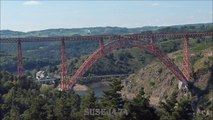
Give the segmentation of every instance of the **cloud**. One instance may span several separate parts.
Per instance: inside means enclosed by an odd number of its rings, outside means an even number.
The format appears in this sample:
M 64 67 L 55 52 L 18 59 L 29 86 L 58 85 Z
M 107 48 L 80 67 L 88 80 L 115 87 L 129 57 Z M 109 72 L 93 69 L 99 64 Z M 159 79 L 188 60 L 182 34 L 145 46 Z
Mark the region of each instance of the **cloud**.
M 36 0 L 28 0 L 30 1 L 26 1 L 22 4 L 26 6 L 32 6 L 41 4 L 40 3 L 40 2 Z
M 154 3 L 150 6 L 159 6 L 159 4 L 158 3 Z

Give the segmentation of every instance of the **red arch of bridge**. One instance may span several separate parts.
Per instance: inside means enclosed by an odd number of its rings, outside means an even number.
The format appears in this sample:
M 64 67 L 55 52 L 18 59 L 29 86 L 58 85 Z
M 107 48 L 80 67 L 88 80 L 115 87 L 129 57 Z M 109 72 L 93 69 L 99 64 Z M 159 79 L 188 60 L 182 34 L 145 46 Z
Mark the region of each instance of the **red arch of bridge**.
M 93 54 L 89 56 L 79 68 L 71 79 L 66 83 L 64 83 L 64 88 L 62 89 L 71 89 L 75 84 L 97 61 L 105 55 L 114 50 L 125 47 L 136 47 L 141 48 L 160 59 L 169 70 L 181 81 L 185 84 L 187 85 L 186 77 L 184 75 L 174 62 L 163 52 L 159 49 L 153 45 L 149 43 L 143 41 L 135 40 L 118 40 L 106 44 L 104 45 L 100 45 L 100 48 L 96 50 Z

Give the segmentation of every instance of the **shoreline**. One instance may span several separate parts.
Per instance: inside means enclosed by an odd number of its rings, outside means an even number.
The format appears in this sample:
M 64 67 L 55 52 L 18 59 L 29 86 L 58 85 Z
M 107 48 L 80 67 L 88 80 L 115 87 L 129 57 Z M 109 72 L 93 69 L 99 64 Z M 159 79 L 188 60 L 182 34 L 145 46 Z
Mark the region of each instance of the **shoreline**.
M 101 82 L 97 82 L 84 85 L 82 84 L 76 84 L 73 89 L 75 90 L 73 91 L 87 91 L 91 88 L 99 88 L 108 87 L 110 83 L 109 81 L 99 81 Z

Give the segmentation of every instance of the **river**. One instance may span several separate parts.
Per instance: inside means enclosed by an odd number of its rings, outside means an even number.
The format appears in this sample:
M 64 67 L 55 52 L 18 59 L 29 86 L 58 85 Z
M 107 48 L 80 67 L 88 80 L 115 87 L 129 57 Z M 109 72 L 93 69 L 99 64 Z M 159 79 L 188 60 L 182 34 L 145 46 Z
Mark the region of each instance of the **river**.
M 99 97 L 104 93 L 102 92 L 109 89 L 109 86 L 103 86 L 105 87 L 101 86 L 103 87 L 90 87 L 95 93 L 96 98 L 97 97 Z M 81 96 L 83 96 L 87 95 L 89 91 L 76 91 L 74 92 Z

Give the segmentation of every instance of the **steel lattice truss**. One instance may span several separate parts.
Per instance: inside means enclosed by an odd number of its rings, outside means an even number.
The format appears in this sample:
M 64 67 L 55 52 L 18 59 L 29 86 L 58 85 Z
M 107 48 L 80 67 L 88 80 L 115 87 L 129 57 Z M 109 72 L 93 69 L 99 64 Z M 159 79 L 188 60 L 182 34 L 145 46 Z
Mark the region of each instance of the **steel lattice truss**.
M 85 40 L 91 41 L 92 40 L 101 40 L 99 39 L 110 40 L 126 39 L 139 40 L 137 39 L 150 38 L 182 38 L 186 36 L 189 37 L 195 37 L 208 36 L 212 36 L 213 32 L 198 32 L 196 33 L 183 33 L 165 34 L 134 34 L 116 35 L 109 35 L 91 36 L 79 36 L 61 37 L 39 37 L 21 38 L 0 38 L 0 43 L 5 43 L 16 42 L 20 41 L 21 42 L 37 42 L 54 41 L 61 41 L 63 39 L 65 41 Z
M 136 34 L 118 35 L 106 36 L 108 35 L 96 36 L 82 36 L 60 37 L 42 37 L 20 38 L 0 38 L 0 43 L 18 43 L 18 64 L 17 68 L 18 72 L 18 76 L 22 76 L 24 68 L 23 67 L 22 58 L 21 43 L 24 42 L 37 42 L 56 41 L 60 41 L 62 42 L 61 47 L 61 82 L 59 86 L 60 90 L 65 90 L 72 89 L 75 84 L 99 59 L 110 52 L 119 48 L 126 47 L 136 47 L 141 48 L 150 53 L 154 55 L 163 62 L 166 67 L 181 81 L 182 81 L 186 86 L 188 81 L 193 79 L 191 66 L 190 59 L 190 54 L 188 42 L 188 37 L 192 37 L 213 36 L 213 32 L 199 32 L 195 33 L 185 33 L 163 34 Z M 65 43 L 64 41 L 70 41 L 72 40 L 99 40 L 99 46 L 100 46 L 93 54 L 89 56 L 79 68 L 73 76 L 69 79 L 67 73 L 67 69 Z M 183 58 L 182 71 L 181 71 L 175 63 L 163 52 L 158 48 L 155 45 L 154 39 L 156 38 L 184 38 Z M 145 38 L 150 38 L 150 42 L 139 41 Z M 104 44 L 103 40 L 113 40 L 112 42 L 105 44 Z
M 116 40 L 118 41 L 114 41 L 103 46 L 103 48 L 100 48 L 96 50 L 93 54 L 88 57 L 85 61 L 79 68 L 66 86 L 65 87 L 64 89 L 71 89 L 75 84 L 97 61 L 105 55 L 114 50 L 124 47 L 136 47 L 141 48 L 150 53 L 154 55 L 160 59 L 166 66 L 179 80 L 184 82 L 185 84 L 187 79 L 184 75 L 171 59 L 164 53 L 157 48 L 158 47 L 153 46 L 150 44 L 149 43 L 136 40 Z

